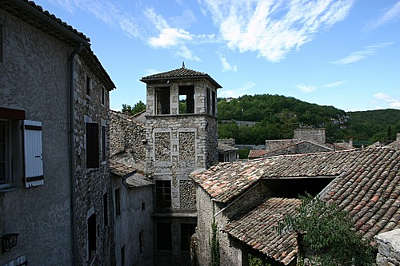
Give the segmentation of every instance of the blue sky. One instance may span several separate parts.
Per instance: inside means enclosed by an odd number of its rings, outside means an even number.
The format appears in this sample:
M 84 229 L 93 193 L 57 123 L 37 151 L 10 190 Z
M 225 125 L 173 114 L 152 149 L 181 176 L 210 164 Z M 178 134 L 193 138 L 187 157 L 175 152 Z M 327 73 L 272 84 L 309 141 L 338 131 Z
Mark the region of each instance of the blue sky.
M 218 97 L 237 97 L 244 94 L 277 94 L 294 97 L 310 102 L 338 107 L 347 111 L 389 108 L 400 108 L 400 0 L 211 0 L 97 0 L 36 0 L 35 2 L 90 37 L 93 49 L 118 88 L 111 93 L 111 108 L 118 111 L 123 103 L 132 105 L 140 100 L 145 101 L 145 85 L 138 80 L 143 76 L 180 67 L 183 60 L 188 68 L 208 73 L 224 87 L 218 93 Z

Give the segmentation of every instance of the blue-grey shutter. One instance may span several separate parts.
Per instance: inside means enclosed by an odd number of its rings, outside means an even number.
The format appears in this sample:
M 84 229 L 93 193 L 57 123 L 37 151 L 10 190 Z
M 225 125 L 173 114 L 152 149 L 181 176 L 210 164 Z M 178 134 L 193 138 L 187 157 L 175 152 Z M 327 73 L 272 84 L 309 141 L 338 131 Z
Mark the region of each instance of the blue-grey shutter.
M 37 121 L 24 120 L 24 158 L 25 180 L 25 184 L 26 188 L 42 185 L 44 184 L 43 166 L 42 153 L 42 123 Z

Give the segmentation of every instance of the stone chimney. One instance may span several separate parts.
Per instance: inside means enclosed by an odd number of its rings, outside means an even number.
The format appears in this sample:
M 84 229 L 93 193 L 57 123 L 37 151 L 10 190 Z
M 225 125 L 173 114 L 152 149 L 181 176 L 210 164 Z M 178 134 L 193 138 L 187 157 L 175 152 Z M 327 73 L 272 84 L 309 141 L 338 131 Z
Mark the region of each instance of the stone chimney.
M 400 141 L 400 133 L 397 133 L 397 135 L 396 140 L 399 141 Z
M 350 138 L 349 141 L 349 146 L 352 150 L 353 146 L 353 138 Z

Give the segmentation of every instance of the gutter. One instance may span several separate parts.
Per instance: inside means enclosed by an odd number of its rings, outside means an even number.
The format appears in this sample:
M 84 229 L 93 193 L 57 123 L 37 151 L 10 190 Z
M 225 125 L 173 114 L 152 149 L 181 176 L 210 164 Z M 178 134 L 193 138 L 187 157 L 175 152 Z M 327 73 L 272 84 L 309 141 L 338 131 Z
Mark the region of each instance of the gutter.
M 73 188 L 74 188 L 74 177 L 75 169 L 74 158 L 75 160 L 73 144 L 74 146 L 74 117 L 73 113 L 74 109 L 74 96 L 73 75 L 74 59 L 77 54 L 83 49 L 84 43 L 79 43 L 75 48 L 68 59 L 69 71 L 69 82 L 68 91 L 69 89 L 68 102 L 69 106 L 68 113 L 69 131 L 68 134 L 69 134 L 68 143 L 69 163 L 70 175 L 71 179 L 70 180 L 70 193 L 71 193 L 70 197 L 71 221 L 70 220 L 71 226 L 71 233 L 72 255 L 72 265 L 75 265 L 75 261 L 77 252 L 76 251 L 74 223 L 75 219 L 74 204 L 75 200 Z

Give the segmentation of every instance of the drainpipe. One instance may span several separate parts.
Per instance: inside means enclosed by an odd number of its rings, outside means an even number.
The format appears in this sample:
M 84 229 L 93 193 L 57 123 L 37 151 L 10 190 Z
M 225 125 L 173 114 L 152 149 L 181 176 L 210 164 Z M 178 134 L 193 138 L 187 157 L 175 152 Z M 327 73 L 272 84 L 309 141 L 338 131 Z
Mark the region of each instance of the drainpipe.
M 74 175 L 75 171 L 74 158 L 75 160 L 73 144 L 74 146 L 74 117 L 73 113 L 74 109 L 74 96 L 73 75 L 74 59 L 77 54 L 82 50 L 84 43 L 79 43 L 74 49 L 70 56 L 68 60 L 69 72 L 69 95 L 68 99 L 69 107 L 68 113 L 69 131 L 69 139 L 68 146 L 69 158 L 70 182 L 70 194 L 71 192 L 70 200 L 71 216 L 70 214 L 71 219 L 70 224 L 71 222 L 72 261 L 72 265 L 76 265 L 76 251 L 75 236 L 74 219 L 75 221 L 74 203 L 75 199 L 73 190 L 74 186 Z

